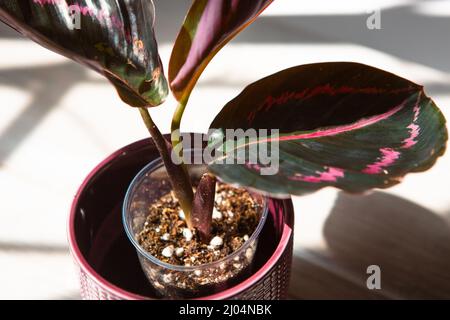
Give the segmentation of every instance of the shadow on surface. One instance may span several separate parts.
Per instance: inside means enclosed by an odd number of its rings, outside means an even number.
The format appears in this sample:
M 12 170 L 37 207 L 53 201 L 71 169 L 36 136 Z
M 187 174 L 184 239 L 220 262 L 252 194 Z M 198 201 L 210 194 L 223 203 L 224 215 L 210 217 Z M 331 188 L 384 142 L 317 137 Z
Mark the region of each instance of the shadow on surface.
M 0 241 L 0 252 L 28 253 L 34 253 L 57 254 L 67 254 L 69 250 L 68 246 L 54 245 L 38 245 L 28 244 L 12 243 L 4 242 Z
M 32 95 L 32 99 L 18 115 L 5 127 L 0 136 L 0 165 L 14 151 L 39 124 L 58 104 L 71 87 L 78 82 L 88 80 L 84 69 L 72 63 L 63 64 L 47 66 L 38 66 L 26 69 L 20 68 L 7 69 L 0 70 L 0 85 L 11 86 L 27 91 Z M 7 103 L 2 103 L 1 108 L 8 108 Z
M 270 43 L 303 44 L 311 43 L 326 44 L 352 43 L 368 47 L 411 61 L 426 65 L 442 71 L 450 71 L 450 39 L 447 32 L 450 28 L 450 17 L 426 15 L 416 11 L 416 3 L 411 4 L 382 10 L 381 15 L 381 30 L 369 30 L 365 24 L 371 13 L 350 15 L 312 15 L 262 16 L 237 37 L 233 42 L 238 43 Z M 157 13 L 156 30 L 159 43 L 172 43 L 175 39 L 185 14 L 190 5 L 189 1 L 177 1 L 155 0 Z
M 1 22 L 0 23 L 0 38 L 7 39 L 22 39 L 26 40 L 25 38 L 16 31 L 7 25 Z
M 381 30 L 369 30 L 365 24 L 370 14 L 334 15 L 304 15 L 262 16 L 253 24 L 233 41 L 239 43 L 286 43 L 297 44 L 314 43 L 329 44 L 336 43 L 357 44 L 375 49 L 408 60 L 429 66 L 442 71 L 450 71 L 450 61 L 448 57 L 450 53 L 450 39 L 447 33 L 450 28 L 450 17 L 423 14 L 417 10 L 417 4 L 427 1 L 416 1 L 409 4 L 385 9 L 381 13 Z M 175 39 L 187 11 L 190 6 L 191 1 L 154 0 L 157 14 L 156 29 L 159 43 L 172 43 Z M 23 38 L 13 30 L 2 23 L 0 27 L 0 38 Z
M 312 251 L 304 251 L 297 249 L 293 258 L 292 271 L 289 292 L 289 299 L 317 299 L 321 300 L 326 299 L 349 299 L 353 300 L 364 299 L 386 299 L 382 292 L 372 291 L 367 290 L 365 286 L 365 282 L 360 279 L 354 279 L 348 276 L 340 270 L 336 270 L 336 266 L 328 260 L 321 256 L 322 252 Z
M 349 271 L 365 283 L 368 276 L 366 272 L 368 265 L 378 265 L 381 269 L 381 293 L 386 292 L 386 295 L 411 299 L 418 298 L 450 298 L 450 227 L 447 221 L 428 210 L 404 199 L 380 191 L 366 196 L 350 196 L 341 192 L 334 207 L 324 226 L 324 237 L 328 245 L 329 251 L 334 262 Z

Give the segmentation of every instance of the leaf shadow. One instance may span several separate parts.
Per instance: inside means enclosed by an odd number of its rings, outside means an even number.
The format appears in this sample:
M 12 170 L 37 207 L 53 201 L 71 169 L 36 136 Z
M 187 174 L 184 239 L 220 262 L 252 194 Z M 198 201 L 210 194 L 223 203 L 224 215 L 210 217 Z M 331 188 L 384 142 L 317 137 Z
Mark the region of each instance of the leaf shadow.
M 0 70 L 0 85 L 24 90 L 32 96 L 31 100 L 18 114 L 2 131 L 0 135 L 0 166 L 11 154 L 28 136 L 39 124 L 58 104 L 71 87 L 79 82 L 88 80 L 87 75 L 85 70 L 73 63 L 65 63 L 63 64 L 48 65 L 23 68 L 13 68 Z M 8 108 L 7 96 L 0 108 Z
M 450 20 L 447 16 L 428 15 L 418 10 L 418 5 L 427 1 L 412 1 L 404 4 L 383 9 L 381 13 L 381 30 L 368 30 L 366 23 L 371 14 L 367 13 L 353 14 L 325 14 L 307 15 L 297 14 L 277 16 L 273 15 L 262 16 L 234 39 L 232 43 L 271 44 L 356 44 L 375 49 L 403 59 L 419 63 L 441 71 L 450 71 L 450 61 L 447 57 L 450 53 L 450 43 L 447 39 L 444 30 L 450 30 Z M 179 30 L 183 19 L 190 5 L 190 1 L 155 0 L 157 16 L 156 23 L 157 38 L 159 43 L 173 43 Z M 302 63 L 300 59 L 298 64 Z
M 333 209 L 325 223 L 323 232 L 329 251 L 335 263 L 361 278 L 363 285 L 368 277 L 366 270 L 369 265 L 378 265 L 381 269 L 382 288 L 381 293 L 385 292 L 387 296 L 392 296 L 411 299 L 450 299 L 450 225 L 447 219 L 439 216 L 431 211 L 405 199 L 383 192 L 376 192 L 365 196 L 357 196 L 340 193 Z

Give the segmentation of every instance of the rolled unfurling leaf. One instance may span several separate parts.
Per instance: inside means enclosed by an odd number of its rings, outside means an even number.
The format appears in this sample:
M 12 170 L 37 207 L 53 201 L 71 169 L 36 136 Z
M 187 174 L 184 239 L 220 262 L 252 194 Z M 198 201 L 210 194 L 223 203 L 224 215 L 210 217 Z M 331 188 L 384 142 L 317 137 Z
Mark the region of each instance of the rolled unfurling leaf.
M 224 156 L 210 163 L 210 170 L 223 180 L 264 191 L 269 194 L 281 197 L 288 194 L 306 194 L 327 186 L 332 186 L 351 192 L 359 193 L 374 188 L 385 188 L 399 183 L 406 173 L 428 170 L 444 152 L 448 135 L 443 115 L 431 99 L 427 97 L 421 86 L 387 72 L 371 67 L 355 63 L 320 63 L 291 68 L 265 78 L 249 86 L 236 98 L 227 104 L 213 122 L 211 128 L 219 129 L 219 136 L 225 133 L 225 129 L 279 129 L 279 133 L 256 139 L 243 139 L 230 145 L 223 144 Z M 256 154 L 257 162 L 243 161 L 244 164 L 220 164 L 224 157 L 232 162 L 239 150 L 248 160 L 256 151 L 249 146 L 263 147 L 270 150 L 274 143 L 277 147 L 261 162 L 261 154 Z M 260 173 L 274 166 L 273 175 Z M 217 146 L 217 138 L 213 141 Z
M 155 106 L 162 103 L 168 92 L 167 83 L 163 73 L 153 29 L 154 15 L 154 9 L 152 0 L 66 0 L 1 0 L 0 5 L 0 20 L 41 45 L 91 68 L 108 78 L 114 85 L 123 101 L 132 106 L 137 107 Z
M 199 233 L 202 242 L 207 243 L 209 242 L 211 235 L 212 213 L 214 208 L 214 204 L 216 185 L 216 178 L 210 174 L 206 173 L 202 177 L 197 188 L 194 198 L 193 202 L 192 211 L 192 215 L 191 213 L 193 227 L 196 228 Z
M 272 0 L 195 0 L 187 15 L 181 30 L 177 38 L 173 49 L 169 67 L 169 80 L 172 91 L 174 95 L 179 101 L 188 97 L 201 74 L 207 65 L 217 52 L 236 35 L 255 20 L 264 9 L 274 1 Z

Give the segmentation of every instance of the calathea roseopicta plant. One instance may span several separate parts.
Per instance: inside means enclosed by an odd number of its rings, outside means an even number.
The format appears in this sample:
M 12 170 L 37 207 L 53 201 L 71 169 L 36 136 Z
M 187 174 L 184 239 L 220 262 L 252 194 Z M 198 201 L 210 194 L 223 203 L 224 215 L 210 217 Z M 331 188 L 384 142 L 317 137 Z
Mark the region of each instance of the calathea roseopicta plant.
M 217 116 L 210 127 L 216 129 L 211 145 L 221 150 L 224 156 L 208 163 L 209 173 L 202 177 L 195 195 L 184 164 L 172 161 L 173 150 L 181 151 L 180 123 L 190 96 L 201 74 L 216 53 L 237 34 L 256 19 L 273 0 L 194 0 L 174 46 L 169 67 L 169 84 L 167 84 L 158 54 L 153 29 L 153 3 L 148 0 L 94 0 L 90 1 L 36 0 L 11 1 L 3 0 L 0 4 L 0 16 L 1 20 L 38 43 L 89 67 L 105 76 L 115 87 L 124 102 L 138 109 L 163 159 L 175 193 L 185 214 L 188 226 L 197 229 L 205 240 L 209 236 L 216 178 L 278 197 L 307 194 L 328 186 L 336 187 L 350 192 L 359 193 L 375 188 L 384 188 L 397 184 L 406 173 L 423 171 L 431 167 L 444 152 L 447 139 L 445 120 L 438 108 L 419 85 L 382 70 L 356 63 L 338 62 L 303 65 L 282 71 L 251 84 L 236 98 L 227 104 Z M 226 164 L 219 160 L 234 158 L 242 149 L 249 157 L 251 146 L 275 143 L 279 154 L 279 169 L 276 174 L 266 175 L 260 173 L 265 166 L 263 162 Z M 168 93 L 169 86 L 179 104 L 173 117 L 171 141 L 166 141 L 153 121 L 147 109 L 161 104 Z M 224 138 L 226 129 L 276 129 L 279 133 L 252 140 L 244 139 L 231 143 Z

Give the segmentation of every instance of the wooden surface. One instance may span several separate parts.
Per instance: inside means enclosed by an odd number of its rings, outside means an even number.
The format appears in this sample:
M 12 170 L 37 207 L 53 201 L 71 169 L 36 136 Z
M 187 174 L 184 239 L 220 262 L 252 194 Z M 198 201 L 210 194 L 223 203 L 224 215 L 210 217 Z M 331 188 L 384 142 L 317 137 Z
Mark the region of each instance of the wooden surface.
M 310 299 L 314 298 L 329 299 L 450 299 L 450 229 L 449 220 L 438 216 L 434 213 L 402 198 L 382 192 L 376 192 L 365 196 L 352 196 L 340 192 L 332 209 L 323 226 L 323 238 L 326 244 L 325 250 L 302 250 L 298 245 L 294 261 L 291 294 L 293 298 Z M 366 283 L 367 277 L 366 270 L 369 265 L 378 265 L 381 269 L 381 290 L 368 290 Z

